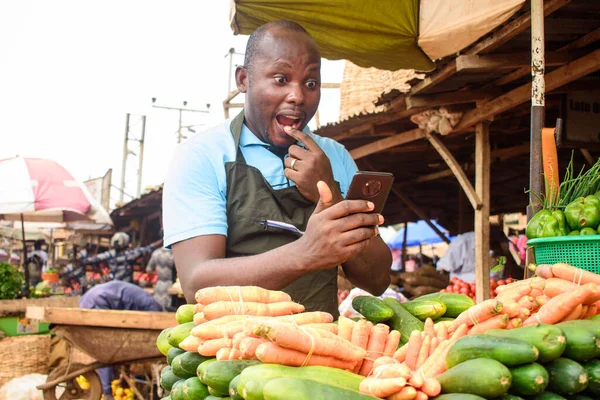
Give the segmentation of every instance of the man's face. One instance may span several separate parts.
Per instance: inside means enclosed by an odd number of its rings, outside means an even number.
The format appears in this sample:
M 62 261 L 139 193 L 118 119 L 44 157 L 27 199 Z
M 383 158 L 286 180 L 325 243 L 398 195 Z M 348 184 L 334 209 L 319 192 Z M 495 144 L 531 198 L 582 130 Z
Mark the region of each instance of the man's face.
M 261 43 L 259 53 L 254 60 L 253 69 L 249 72 L 241 68 L 236 75 L 239 90 L 246 94 L 245 107 L 245 121 L 250 130 L 262 140 L 279 147 L 288 147 L 296 141 L 284 131 L 284 126 L 292 126 L 296 129 L 303 129 L 316 112 L 320 99 L 320 56 L 315 43 L 309 36 L 303 33 L 275 30 L 268 33 Z

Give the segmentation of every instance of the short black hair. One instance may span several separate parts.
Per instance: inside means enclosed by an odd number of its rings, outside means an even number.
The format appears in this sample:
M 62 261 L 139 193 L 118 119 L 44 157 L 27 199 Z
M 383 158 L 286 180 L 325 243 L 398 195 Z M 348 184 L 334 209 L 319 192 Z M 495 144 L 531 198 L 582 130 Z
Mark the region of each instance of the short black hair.
M 310 35 L 300 24 L 289 20 L 279 20 L 264 24 L 257 28 L 250 36 L 248 40 L 245 53 L 244 64 L 245 69 L 250 73 L 253 67 L 253 62 L 260 54 L 260 46 L 263 40 L 272 28 L 280 28 L 284 30 L 302 33 Z

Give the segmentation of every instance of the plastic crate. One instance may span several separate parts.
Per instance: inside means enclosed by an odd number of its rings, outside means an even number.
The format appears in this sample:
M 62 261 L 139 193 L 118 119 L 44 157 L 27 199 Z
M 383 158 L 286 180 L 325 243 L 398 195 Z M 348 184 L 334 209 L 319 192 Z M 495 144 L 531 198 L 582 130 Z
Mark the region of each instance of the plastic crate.
M 598 274 L 600 274 L 600 235 L 585 235 L 581 236 L 568 236 L 541 238 L 528 240 L 527 245 L 534 248 L 535 260 L 536 264 L 545 264 L 566 263 L 579 268 Z

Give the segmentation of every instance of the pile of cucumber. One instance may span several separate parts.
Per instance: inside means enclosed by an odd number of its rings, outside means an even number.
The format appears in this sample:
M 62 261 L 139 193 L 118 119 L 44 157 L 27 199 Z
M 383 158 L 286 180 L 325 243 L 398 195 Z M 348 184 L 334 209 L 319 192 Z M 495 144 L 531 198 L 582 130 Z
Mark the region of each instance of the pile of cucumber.
M 576 320 L 552 325 L 531 326 L 509 330 L 494 330 L 478 335 L 464 336 L 452 347 L 446 358 L 448 370 L 437 378 L 441 384 L 444 395 L 438 396 L 437 400 L 466 400 L 489 399 L 516 400 L 522 399 L 545 400 L 591 400 L 600 398 L 600 320 Z

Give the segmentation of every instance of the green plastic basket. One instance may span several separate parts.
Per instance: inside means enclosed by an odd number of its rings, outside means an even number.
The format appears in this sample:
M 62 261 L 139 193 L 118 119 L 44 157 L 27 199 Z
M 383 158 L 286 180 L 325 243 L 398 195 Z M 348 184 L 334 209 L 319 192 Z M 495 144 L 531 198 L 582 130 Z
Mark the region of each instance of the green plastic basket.
M 568 236 L 541 238 L 528 240 L 527 245 L 534 248 L 535 260 L 536 264 L 545 264 L 566 263 L 579 268 L 595 273 L 600 274 L 600 235 L 585 235 L 581 236 Z

